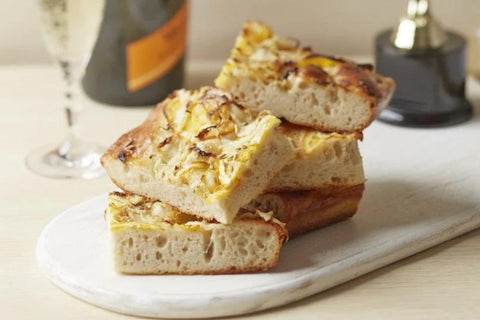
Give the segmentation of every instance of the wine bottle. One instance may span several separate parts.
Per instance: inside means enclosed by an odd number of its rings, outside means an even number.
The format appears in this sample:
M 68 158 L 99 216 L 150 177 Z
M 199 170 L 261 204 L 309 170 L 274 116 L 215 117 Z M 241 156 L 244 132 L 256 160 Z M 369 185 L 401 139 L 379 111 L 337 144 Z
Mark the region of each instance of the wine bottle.
M 94 100 L 108 104 L 128 106 L 136 106 L 153 105 L 162 100 L 172 91 L 182 87 L 184 68 L 184 56 L 186 45 L 186 34 L 188 1 L 184 0 L 107 0 L 104 20 L 100 30 L 99 37 L 83 80 L 83 86 L 86 94 Z

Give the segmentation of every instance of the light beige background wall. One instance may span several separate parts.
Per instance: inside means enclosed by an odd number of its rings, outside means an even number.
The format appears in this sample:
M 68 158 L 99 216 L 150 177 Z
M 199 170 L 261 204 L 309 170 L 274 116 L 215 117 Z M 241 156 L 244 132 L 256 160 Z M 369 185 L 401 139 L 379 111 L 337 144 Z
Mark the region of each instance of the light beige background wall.
M 400 14 L 406 10 L 406 0 L 191 0 L 189 57 L 195 59 L 224 59 L 227 55 L 240 26 L 245 19 L 259 19 L 274 26 L 279 33 L 294 35 L 322 52 L 340 54 L 369 54 L 373 52 L 373 38 L 375 33 L 396 23 Z M 49 61 L 42 42 L 35 7 L 35 0 L 0 0 L 0 64 L 17 63 L 35 63 Z M 480 28 L 480 0 L 433 0 L 433 11 L 447 27 L 461 32 L 472 40 L 476 30 Z M 480 51 L 476 42 L 471 40 L 472 49 L 471 60 L 480 60 Z

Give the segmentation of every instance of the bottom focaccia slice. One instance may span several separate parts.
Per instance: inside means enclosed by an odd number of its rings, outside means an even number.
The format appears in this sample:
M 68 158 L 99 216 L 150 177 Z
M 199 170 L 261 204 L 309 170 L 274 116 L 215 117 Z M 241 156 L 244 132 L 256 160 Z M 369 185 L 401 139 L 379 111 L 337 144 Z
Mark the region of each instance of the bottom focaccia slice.
M 362 197 L 364 189 L 364 183 L 355 186 L 343 188 L 332 188 L 304 191 L 274 192 L 263 194 L 244 207 L 247 210 L 254 211 L 256 210 L 269 212 L 273 212 L 274 217 L 285 223 L 290 238 L 300 235 L 306 232 L 320 228 L 349 218 L 357 212 L 359 203 Z
M 278 263 L 280 248 L 288 235 L 281 222 L 267 214 L 240 212 L 231 225 L 226 225 L 211 221 L 206 221 L 182 212 L 167 204 L 137 195 L 114 192 L 109 195 L 106 215 L 109 226 L 115 267 L 117 272 L 129 274 L 208 274 L 241 273 L 267 270 Z

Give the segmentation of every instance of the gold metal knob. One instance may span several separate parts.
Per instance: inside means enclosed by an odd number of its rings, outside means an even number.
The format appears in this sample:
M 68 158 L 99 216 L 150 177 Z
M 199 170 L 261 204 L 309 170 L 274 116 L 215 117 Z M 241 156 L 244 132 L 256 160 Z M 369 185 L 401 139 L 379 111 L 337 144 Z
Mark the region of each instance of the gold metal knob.
M 426 0 L 408 0 L 407 15 L 401 18 L 398 26 L 393 32 L 391 36 L 391 41 L 394 46 L 398 48 L 407 50 L 418 49 L 432 49 L 440 47 L 445 43 L 447 36 L 441 24 L 432 16 L 430 1 Z

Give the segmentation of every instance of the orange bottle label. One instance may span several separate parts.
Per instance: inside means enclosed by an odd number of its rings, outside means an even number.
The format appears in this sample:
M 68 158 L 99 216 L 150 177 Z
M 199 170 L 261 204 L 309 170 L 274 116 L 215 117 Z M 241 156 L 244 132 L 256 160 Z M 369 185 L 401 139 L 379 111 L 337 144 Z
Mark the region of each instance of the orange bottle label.
M 187 2 L 186 0 L 180 10 L 165 24 L 150 34 L 127 45 L 126 50 L 127 80 L 127 88 L 129 92 L 135 92 L 149 85 L 170 71 L 178 62 L 183 56 L 186 46 L 187 10 Z

